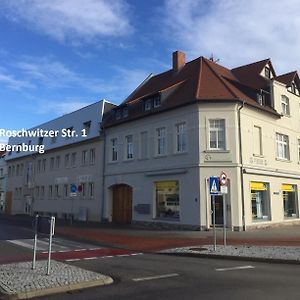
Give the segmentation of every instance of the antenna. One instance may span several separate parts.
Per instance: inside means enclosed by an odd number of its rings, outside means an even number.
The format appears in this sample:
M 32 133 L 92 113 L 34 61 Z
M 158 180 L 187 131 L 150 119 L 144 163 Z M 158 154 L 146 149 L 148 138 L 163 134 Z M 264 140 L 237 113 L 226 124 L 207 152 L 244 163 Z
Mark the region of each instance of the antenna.
M 217 59 L 215 58 L 213 53 L 211 53 L 211 57 L 210 55 L 209 60 L 211 60 L 211 61 L 216 63 L 220 61 L 220 59 Z

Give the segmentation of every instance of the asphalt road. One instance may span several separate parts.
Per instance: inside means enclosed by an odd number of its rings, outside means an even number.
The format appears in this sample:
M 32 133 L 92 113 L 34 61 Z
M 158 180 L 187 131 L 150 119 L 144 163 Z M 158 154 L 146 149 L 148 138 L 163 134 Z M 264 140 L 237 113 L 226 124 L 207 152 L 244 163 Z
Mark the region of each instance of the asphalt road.
M 83 268 L 110 275 L 115 279 L 115 283 L 109 286 L 95 288 L 39 298 L 40 299 L 83 299 L 87 300 L 92 299 L 135 299 L 139 300 L 148 299 L 219 299 L 273 299 L 299 299 L 300 291 L 299 282 L 300 266 L 289 265 L 241 262 L 237 261 L 206 259 L 145 254 L 134 257 L 120 257 L 108 258 L 91 262 L 87 261 L 81 261 L 73 264 Z

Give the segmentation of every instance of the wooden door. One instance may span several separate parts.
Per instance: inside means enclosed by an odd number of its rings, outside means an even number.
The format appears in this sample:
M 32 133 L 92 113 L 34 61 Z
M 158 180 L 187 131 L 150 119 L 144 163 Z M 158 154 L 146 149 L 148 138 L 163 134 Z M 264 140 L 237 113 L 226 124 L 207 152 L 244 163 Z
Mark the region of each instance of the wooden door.
M 10 191 L 8 192 L 6 192 L 5 203 L 5 214 L 6 214 L 10 215 L 12 211 L 12 192 Z
M 123 185 L 117 185 L 113 187 L 113 210 L 112 221 L 116 223 L 126 224 L 131 223 L 132 219 L 132 189 L 130 186 L 121 184 Z

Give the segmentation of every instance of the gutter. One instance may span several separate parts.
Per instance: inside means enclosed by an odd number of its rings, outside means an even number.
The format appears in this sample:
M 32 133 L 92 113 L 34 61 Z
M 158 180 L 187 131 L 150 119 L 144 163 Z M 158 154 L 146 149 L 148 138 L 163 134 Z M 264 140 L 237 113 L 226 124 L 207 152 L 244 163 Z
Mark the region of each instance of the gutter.
M 103 150 L 102 173 L 102 199 L 100 209 L 100 222 L 103 222 L 104 220 L 104 215 L 103 217 L 104 212 L 104 208 L 105 192 L 105 169 L 106 151 L 106 138 L 105 129 L 102 125 L 101 128 L 101 129 L 103 137 L 103 141 L 104 145 L 103 146 Z
M 245 220 L 245 202 L 244 191 L 244 187 L 243 164 L 242 146 L 242 142 L 241 121 L 241 111 L 244 107 L 245 103 L 244 99 L 241 105 L 238 109 L 238 124 L 239 142 L 239 154 L 240 166 L 241 186 L 241 191 L 242 209 L 242 221 L 243 231 L 246 231 Z

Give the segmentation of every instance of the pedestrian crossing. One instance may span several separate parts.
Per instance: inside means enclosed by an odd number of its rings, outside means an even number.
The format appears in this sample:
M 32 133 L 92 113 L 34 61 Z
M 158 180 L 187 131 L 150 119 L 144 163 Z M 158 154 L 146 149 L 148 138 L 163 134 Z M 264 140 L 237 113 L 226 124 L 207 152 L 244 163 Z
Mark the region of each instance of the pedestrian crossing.
M 95 245 L 67 240 L 60 238 L 53 238 L 52 241 L 52 252 L 59 252 L 78 251 L 89 250 L 102 249 L 102 247 L 97 247 L 96 249 Z M 34 241 L 34 239 L 19 239 L 17 240 L 6 240 L 6 242 L 12 244 L 23 247 L 29 249 L 33 249 Z M 48 252 L 49 242 L 48 238 L 37 239 L 37 251 L 40 252 L 44 253 Z

